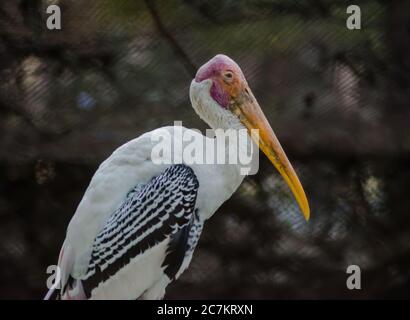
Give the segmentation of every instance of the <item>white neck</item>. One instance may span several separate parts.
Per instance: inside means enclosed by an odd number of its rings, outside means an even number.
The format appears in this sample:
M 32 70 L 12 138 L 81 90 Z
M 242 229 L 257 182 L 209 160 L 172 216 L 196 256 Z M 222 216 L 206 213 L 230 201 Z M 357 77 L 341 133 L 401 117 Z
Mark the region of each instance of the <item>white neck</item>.
M 237 117 L 230 112 L 226 109 L 222 107 L 211 97 L 210 93 L 210 89 L 212 85 L 212 80 L 206 80 L 199 83 L 193 80 L 191 84 L 190 91 L 190 97 L 192 105 L 194 109 L 201 119 L 207 123 L 213 130 L 220 129 L 226 130 L 229 129 L 243 129 L 244 127 Z
M 248 134 L 242 135 L 242 139 L 238 139 L 239 143 L 233 144 L 231 139 L 227 139 L 228 131 L 236 130 L 236 136 L 239 137 L 238 132 L 243 129 L 246 133 L 246 129 L 244 126 L 236 116 L 228 110 L 220 106 L 210 95 L 210 88 L 212 84 L 212 80 L 206 80 L 198 83 L 193 79 L 190 89 L 190 96 L 192 105 L 197 114 L 215 131 L 216 139 L 225 139 L 225 159 L 228 159 L 229 152 L 236 151 L 238 155 L 242 153 L 242 160 L 247 156 L 251 155 L 252 150 L 255 151 L 255 148 L 252 149 L 252 140 Z M 245 175 L 243 169 L 248 166 L 239 163 L 237 164 L 228 164 L 224 165 L 224 171 L 233 176 L 232 182 L 236 189 L 242 181 Z

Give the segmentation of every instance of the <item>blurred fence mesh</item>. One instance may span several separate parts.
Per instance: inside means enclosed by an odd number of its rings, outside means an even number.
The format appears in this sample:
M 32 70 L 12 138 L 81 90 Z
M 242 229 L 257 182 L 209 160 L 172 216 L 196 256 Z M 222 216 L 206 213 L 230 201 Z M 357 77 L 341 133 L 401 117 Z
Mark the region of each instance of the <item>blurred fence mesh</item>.
M 210 1 L 192 0 L 165 1 L 107 0 L 2 0 L 0 7 L 0 298 L 41 298 L 45 291 L 46 267 L 56 262 L 68 223 L 97 167 L 116 147 L 146 131 L 181 120 L 186 127 L 206 128 L 189 105 L 188 89 L 196 68 L 217 53 L 225 53 L 238 62 L 300 177 L 310 200 L 312 220 L 305 223 L 288 189 L 266 159 L 261 159 L 259 174 L 246 178 L 238 191 L 207 224 L 189 270 L 167 290 L 166 298 L 410 298 L 410 292 L 410 115 L 410 4 L 404 1 L 356 1 L 362 12 L 362 29 L 350 31 L 346 27 L 348 1 L 313 0 Z M 62 11 L 62 31 L 50 31 L 45 28 L 46 5 L 59 4 Z M 353 263 L 362 268 L 362 290 L 346 290 L 346 267 Z

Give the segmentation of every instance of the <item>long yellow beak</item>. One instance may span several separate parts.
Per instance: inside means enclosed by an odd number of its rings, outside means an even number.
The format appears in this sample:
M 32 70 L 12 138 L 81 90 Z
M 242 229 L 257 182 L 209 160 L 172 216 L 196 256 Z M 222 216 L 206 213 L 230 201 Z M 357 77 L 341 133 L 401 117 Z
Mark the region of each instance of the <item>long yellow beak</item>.
M 271 127 L 259 105 L 248 86 L 242 92 L 236 96 L 230 106 L 230 110 L 235 114 L 249 131 L 253 140 L 273 164 L 282 176 L 292 191 L 306 220 L 309 220 L 310 216 L 310 209 L 306 195 L 297 175 L 288 159 Z M 250 133 L 252 129 L 257 129 L 259 132 L 259 139 Z

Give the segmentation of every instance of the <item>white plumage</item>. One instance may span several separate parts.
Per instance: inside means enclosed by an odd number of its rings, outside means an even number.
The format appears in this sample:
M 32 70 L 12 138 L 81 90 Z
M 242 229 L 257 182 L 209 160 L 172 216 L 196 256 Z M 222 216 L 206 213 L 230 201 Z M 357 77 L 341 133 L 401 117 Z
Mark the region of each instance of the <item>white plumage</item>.
M 100 166 L 94 175 L 68 227 L 67 234 L 61 253 L 59 263 L 62 276 L 62 287 L 67 283 L 69 275 L 75 279 L 81 280 L 87 273 L 94 240 L 109 218 L 122 203 L 130 190 L 138 184 L 146 184 L 154 177 L 164 172 L 169 165 L 154 164 L 151 152 L 156 143 L 152 136 L 160 134 L 168 137 L 169 141 L 164 143 L 178 148 L 180 144 L 174 145 L 174 127 L 170 126 L 157 129 L 144 134 L 120 147 L 107 159 Z M 91 299 L 134 299 L 139 298 L 158 299 L 162 298 L 165 292 L 165 288 L 171 280 L 165 275 L 161 266 L 169 240 L 168 239 L 137 256 L 126 266 L 92 293 Z M 223 202 L 227 200 L 237 188 L 244 178 L 240 173 L 240 165 L 195 164 L 190 165 L 198 179 L 199 185 L 196 208 L 202 221 L 210 218 Z M 218 128 L 220 123 L 230 122 L 239 128 L 243 128 L 235 118 L 227 111 L 220 108 L 209 95 L 210 82 L 206 82 L 199 84 L 193 82 L 191 90 L 192 103 L 201 114 L 214 128 Z M 81 281 L 77 281 L 75 287 L 66 291 L 62 298 L 72 299 L 85 298 L 83 291 Z M 196 131 L 182 127 L 182 134 L 188 129 L 190 135 L 198 137 L 192 141 L 204 140 L 211 139 L 201 135 Z M 177 277 L 187 268 L 192 257 L 192 252 L 183 263 Z M 212 107 L 216 110 L 216 117 L 212 115 Z M 168 131 L 170 135 L 163 135 L 164 130 Z

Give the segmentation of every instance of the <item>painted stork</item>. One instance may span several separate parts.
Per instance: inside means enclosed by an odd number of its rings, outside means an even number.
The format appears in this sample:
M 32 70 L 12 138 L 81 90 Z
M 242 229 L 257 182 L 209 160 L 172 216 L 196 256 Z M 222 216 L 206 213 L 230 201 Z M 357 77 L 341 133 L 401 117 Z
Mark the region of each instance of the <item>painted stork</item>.
M 113 152 L 99 167 L 92 179 L 69 225 L 59 258 L 60 281 L 47 293 L 45 299 L 162 299 L 168 284 L 179 277 L 189 264 L 206 220 L 227 200 L 240 185 L 244 177 L 240 172 L 241 164 L 229 164 L 155 164 L 152 158 L 152 150 L 155 144 L 152 138 L 160 130 L 165 130 L 173 137 L 175 127 L 171 126 L 154 130 L 126 143 Z M 226 55 L 217 55 L 199 69 L 190 86 L 190 99 L 195 112 L 213 129 L 259 130 L 259 139 L 255 142 L 277 169 L 290 187 L 306 219 L 309 219 L 310 212 L 307 198 L 295 172 L 251 91 L 239 66 Z M 181 127 L 183 131 L 203 140 L 210 139 L 193 130 Z M 246 144 L 253 143 L 250 133 Z M 248 150 L 248 146 L 237 146 L 241 149 Z

